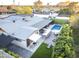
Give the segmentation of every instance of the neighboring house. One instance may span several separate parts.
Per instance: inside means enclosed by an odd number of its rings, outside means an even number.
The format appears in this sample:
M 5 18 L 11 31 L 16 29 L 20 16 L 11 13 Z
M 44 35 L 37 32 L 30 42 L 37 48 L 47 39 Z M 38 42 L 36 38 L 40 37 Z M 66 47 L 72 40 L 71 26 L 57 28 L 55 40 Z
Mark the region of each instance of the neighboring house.
M 53 13 L 55 12 L 51 13 L 53 12 L 49 13 L 44 13 L 34 14 L 34 16 L 42 17 L 43 18 L 47 18 L 54 17 L 58 16 L 58 13 Z
M 0 14 L 9 14 L 16 13 L 16 11 L 11 9 L 8 9 L 7 6 L 0 6 Z
M 63 17 L 65 16 L 62 17 L 58 16 L 54 18 L 57 19 L 69 20 L 69 17 Z
M 69 23 L 69 21 L 70 17 L 64 17 L 66 16 L 61 17 L 59 16 L 55 16 L 57 17 L 53 17 L 51 18 L 60 23 Z
M 33 17 L 31 16 L 25 16 L 27 15 L 24 16 L 20 15 L 22 16 L 18 15 L 13 15 L 15 16 L 11 16 L 2 20 L 0 20 L 0 28 L 3 29 L 2 33 L 7 36 L 9 36 L 13 37 L 13 39 L 12 43 L 21 47 L 29 50 L 29 47 L 33 45 L 38 44 L 38 40 L 42 37 L 42 33 L 46 32 L 42 29 L 46 28 L 51 24 L 52 20 L 48 19 L 46 19 L 34 16 Z
M 7 7 L 0 7 L 0 14 L 6 14 L 9 10 L 8 11 Z

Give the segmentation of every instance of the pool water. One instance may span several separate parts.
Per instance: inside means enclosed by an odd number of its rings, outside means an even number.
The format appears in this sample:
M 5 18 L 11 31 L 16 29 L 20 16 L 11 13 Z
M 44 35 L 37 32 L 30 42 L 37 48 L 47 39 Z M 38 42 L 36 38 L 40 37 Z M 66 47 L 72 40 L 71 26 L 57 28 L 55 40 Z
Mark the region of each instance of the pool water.
M 56 24 L 50 29 L 55 30 L 60 30 L 61 26 L 61 25 Z

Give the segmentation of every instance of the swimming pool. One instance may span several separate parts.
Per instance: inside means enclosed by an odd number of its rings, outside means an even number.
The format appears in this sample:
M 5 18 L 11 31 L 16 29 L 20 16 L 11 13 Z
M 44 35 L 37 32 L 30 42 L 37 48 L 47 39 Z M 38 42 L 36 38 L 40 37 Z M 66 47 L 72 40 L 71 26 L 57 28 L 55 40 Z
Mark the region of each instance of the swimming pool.
M 60 30 L 61 29 L 61 25 L 57 24 L 53 24 L 55 25 L 50 29 L 55 30 Z

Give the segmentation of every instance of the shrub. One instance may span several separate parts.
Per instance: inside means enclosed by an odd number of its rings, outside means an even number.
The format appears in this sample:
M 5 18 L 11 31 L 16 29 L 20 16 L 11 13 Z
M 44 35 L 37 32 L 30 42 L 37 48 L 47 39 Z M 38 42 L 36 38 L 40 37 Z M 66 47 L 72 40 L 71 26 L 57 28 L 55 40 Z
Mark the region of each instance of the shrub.
M 6 48 L 3 48 L 4 51 L 16 58 L 17 58 L 21 57 L 17 54 L 11 51 Z
M 64 58 L 68 58 L 69 57 L 70 58 L 75 57 L 74 43 L 72 36 L 72 31 L 69 25 L 68 24 L 64 24 L 66 25 L 63 25 L 63 28 L 60 35 L 56 41 L 55 46 L 53 48 L 54 52 L 52 53 L 52 57 L 57 58 L 61 57 Z

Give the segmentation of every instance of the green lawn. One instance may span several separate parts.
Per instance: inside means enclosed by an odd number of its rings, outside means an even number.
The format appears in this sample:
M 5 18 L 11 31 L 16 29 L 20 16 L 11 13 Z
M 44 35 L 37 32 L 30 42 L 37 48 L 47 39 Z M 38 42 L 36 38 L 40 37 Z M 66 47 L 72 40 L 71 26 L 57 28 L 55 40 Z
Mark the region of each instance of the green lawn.
M 65 20 L 61 19 L 55 19 L 54 22 L 56 23 L 65 24 L 67 22 Z
M 73 34 L 74 42 L 75 46 L 76 56 L 77 57 L 79 58 L 79 29 L 73 29 Z
M 60 19 L 51 19 L 55 22 L 54 23 L 62 24 L 66 24 L 68 22 L 66 20 Z
M 47 45 L 43 43 L 32 56 L 32 58 L 51 58 L 52 50 L 52 46 L 51 48 L 47 48 Z

